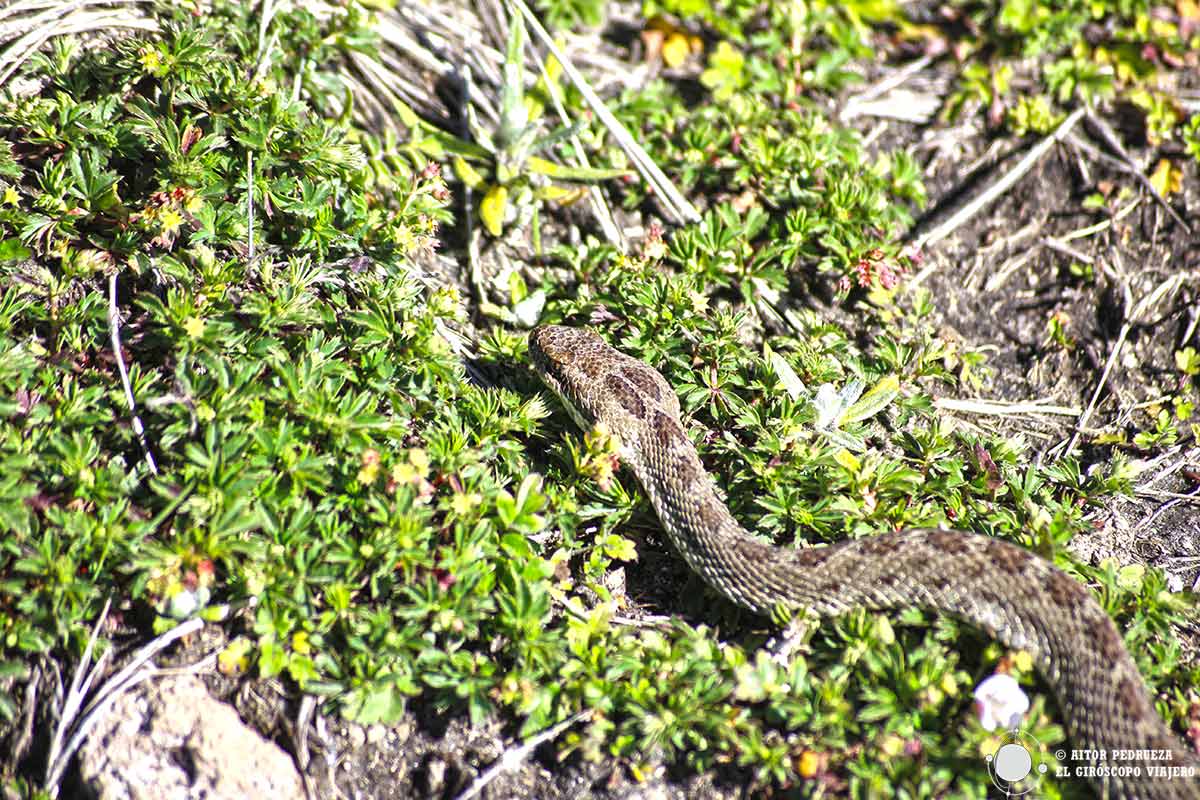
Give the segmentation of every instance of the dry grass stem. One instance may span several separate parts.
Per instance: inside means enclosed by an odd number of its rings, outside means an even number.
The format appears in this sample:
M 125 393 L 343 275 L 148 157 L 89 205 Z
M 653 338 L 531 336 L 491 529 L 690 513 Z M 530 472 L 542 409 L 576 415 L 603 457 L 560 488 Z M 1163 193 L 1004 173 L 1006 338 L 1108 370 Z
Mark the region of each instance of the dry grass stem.
M 922 250 L 939 242 L 948 236 L 1006 192 L 1022 177 L 1058 142 L 1075 126 L 1085 113 L 1085 109 L 1081 108 L 1071 113 L 1058 127 L 1053 133 L 1047 136 L 1026 154 L 1024 158 L 1008 172 L 985 191 L 964 206 L 941 225 L 926 233 L 919 235 L 912 243 L 916 249 Z M 929 273 L 925 270 L 908 283 L 910 291 Z
M 1029 415 L 1039 416 L 1046 415 L 1078 416 L 1081 410 L 1077 407 L 1069 406 L 1049 405 L 1042 401 L 1015 402 L 945 398 L 937 398 L 932 404 L 939 410 L 998 416 Z

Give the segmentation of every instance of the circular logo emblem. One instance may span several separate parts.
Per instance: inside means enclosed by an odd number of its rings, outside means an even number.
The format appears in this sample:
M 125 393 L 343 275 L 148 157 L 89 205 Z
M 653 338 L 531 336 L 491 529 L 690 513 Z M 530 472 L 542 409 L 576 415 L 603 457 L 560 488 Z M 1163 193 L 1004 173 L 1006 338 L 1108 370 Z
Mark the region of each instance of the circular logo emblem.
M 1004 733 L 1001 743 L 995 752 L 987 755 L 986 760 L 991 780 L 1004 797 L 1020 797 L 1028 794 L 1036 788 L 1041 778 L 1048 770 L 1046 763 L 1035 763 L 1034 756 L 1040 749 L 1038 742 L 1031 737 L 1015 729 Z

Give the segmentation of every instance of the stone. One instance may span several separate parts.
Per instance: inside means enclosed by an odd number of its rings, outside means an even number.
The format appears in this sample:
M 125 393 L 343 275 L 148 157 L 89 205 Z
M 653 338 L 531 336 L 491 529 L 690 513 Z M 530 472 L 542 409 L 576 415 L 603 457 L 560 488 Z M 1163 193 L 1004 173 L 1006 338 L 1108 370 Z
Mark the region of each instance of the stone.
M 240 800 L 257 797 L 287 799 L 305 797 L 302 782 L 290 756 L 246 725 L 232 707 L 215 699 L 196 676 L 184 675 L 149 680 L 120 696 L 79 750 L 80 775 L 91 797 L 101 800 Z

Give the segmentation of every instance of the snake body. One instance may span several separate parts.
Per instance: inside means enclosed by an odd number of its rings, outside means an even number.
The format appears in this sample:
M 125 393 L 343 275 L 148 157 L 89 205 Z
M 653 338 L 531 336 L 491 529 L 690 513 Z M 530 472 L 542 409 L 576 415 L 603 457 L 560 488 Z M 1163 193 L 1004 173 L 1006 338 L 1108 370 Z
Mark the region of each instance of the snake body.
M 757 613 L 768 614 L 780 606 L 830 616 L 861 608 L 880 610 L 919 607 L 963 619 L 1011 648 L 1027 651 L 1056 695 L 1075 749 L 1104 751 L 1109 759 L 1098 764 L 1141 767 L 1141 776 L 1092 776 L 1103 798 L 1200 799 L 1200 761 L 1158 716 L 1139 672 L 1112 620 L 1083 585 L 1045 560 L 1017 546 L 990 537 L 947 530 L 913 529 L 808 549 L 787 549 L 766 544 L 747 533 L 731 516 L 681 425 L 679 401 L 667 381 L 653 368 L 614 349 L 591 331 L 563 326 L 541 326 L 530 335 L 530 357 L 537 372 L 585 430 L 601 422 L 621 440 L 619 456 L 641 484 L 670 540 L 692 569 L 731 602 Z M 1120 760 L 1116 751 L 1165 752 L 1167 760 Z M 1150 777 L 1148 766 L 1184 767 L 1184 776 Z

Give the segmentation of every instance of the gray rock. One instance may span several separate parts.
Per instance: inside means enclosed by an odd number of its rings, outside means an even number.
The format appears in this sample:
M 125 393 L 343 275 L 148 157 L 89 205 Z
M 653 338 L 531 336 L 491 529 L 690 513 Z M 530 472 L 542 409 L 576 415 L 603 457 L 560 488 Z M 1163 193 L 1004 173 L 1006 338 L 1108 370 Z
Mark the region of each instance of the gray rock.
M 102 800 L 182 800 L 194 798 L 208 800 L 243 800 L 247 798 L 304 798 L 303 784 L 289 755 L 245 725 L 232 707 L 213 698 L 198 678 L 187 675 L 148 680 L 120 697 L 79 751 L 81 776 L 92 797 Z

